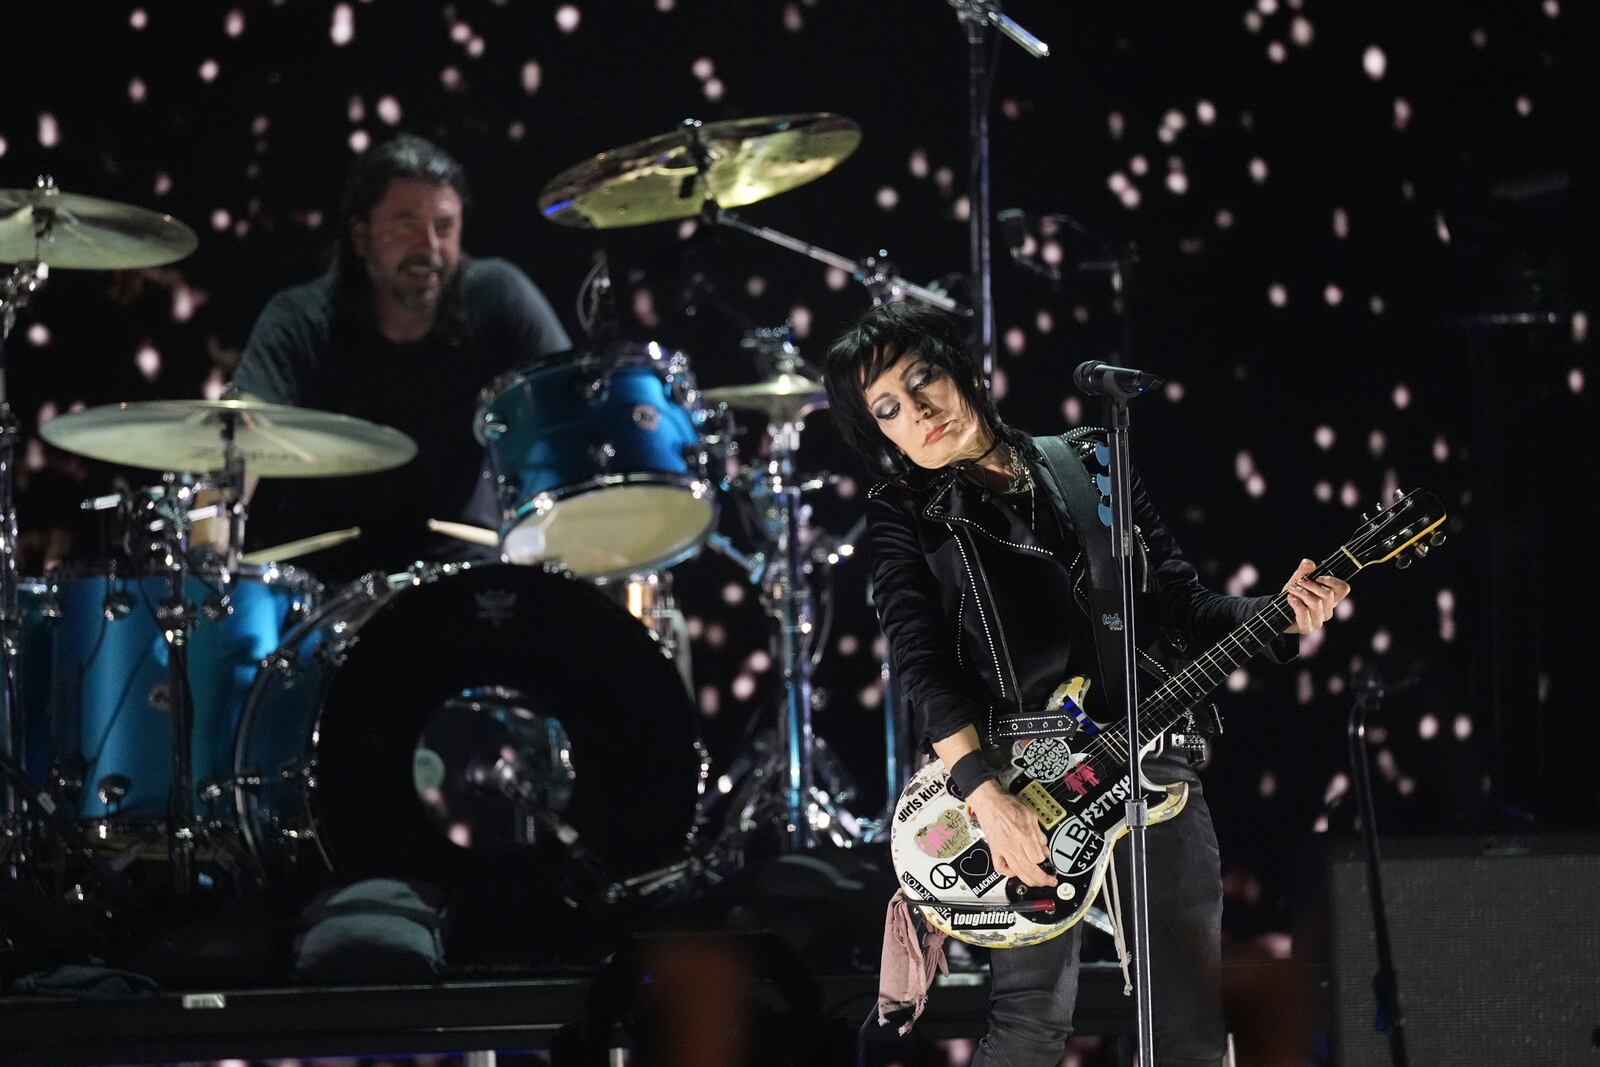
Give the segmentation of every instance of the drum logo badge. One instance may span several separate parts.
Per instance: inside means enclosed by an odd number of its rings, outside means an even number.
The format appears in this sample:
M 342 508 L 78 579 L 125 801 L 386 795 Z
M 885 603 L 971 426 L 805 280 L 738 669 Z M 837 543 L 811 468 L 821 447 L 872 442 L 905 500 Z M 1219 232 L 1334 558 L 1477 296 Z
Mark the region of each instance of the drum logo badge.
M 497 627 L 513 620 L 518 598 L 515 592 L 507 590 L 488 590 L 474 594 L 478 618 Z

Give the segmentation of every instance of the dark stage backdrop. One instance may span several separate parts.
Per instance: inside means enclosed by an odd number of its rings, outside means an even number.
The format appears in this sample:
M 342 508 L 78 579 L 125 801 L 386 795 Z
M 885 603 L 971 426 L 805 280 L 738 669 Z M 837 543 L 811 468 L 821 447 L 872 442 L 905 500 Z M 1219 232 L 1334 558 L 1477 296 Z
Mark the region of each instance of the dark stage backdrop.
M 1354 529 L 1360 512 L 1396 486 L 1433 488 L 1452 508 L 1450 545 L 1412 570 L 1362 574 L 1340 618 L 1292 666 L 1241 671 L 1221 700 L 1228 727 L 1205 776 L 1229 875 L 1229 928 L 1240 942 L 1287 929 L 1292 855 L 1319 832 L 1350 828 L 1342 735 L 1351 671 L 1368 665 L 1417 683 L 1391 703 L 1372 737 L 1387 830 L 1466 830 L 1516 810 L 1557 825 L 1594 824 L 1600 796 L 1578 753 L 1596 738 L 1585 682 L 1594 443 L 1592 212 L 1574 210 L 1569 156 L 1591 130 L 1567 87 L 1588 53 L 1567 0 L 1398 5 L 1357 0 L 1079 4 L 1017 0 L 1011 11 L 1055 47 L 1041 63 L 1002 43 L 993 100 L 994 207 L 1068 215 L 1101 239 L 1136 240 L 1141 253 L 1133 359 L 1173 380 L 1137 410 L 1135 458 L 1209 584 L 1236 593 L 1275 592 L 1302 554 L 1322 559 Z M 33 435 L 39 422 L 80 405 L 217 393 L 266 297 L 323 264 L 344 169 L 359 152 L 401 128 L 439 140 L 468 166 L 477 191 L 466 246 L 516 261 L 552 297 L 574 333 L 573 296 L 596 248 L 606 246 L 624 280 L 630 333 L 686 349 L 704 386 L 750 380 L 738 322 L 792 323 L 808 357 L 868 302 L 860 288 L 802 258 L 733 233 L 708 236 L 669 224 L 595 237 L 542 222 L 534 198 L 545 180 L 588 154 L 669 130 L 680 121 L 828 109 L 859 121 L 863 146 L 835 174 L 744 214 L 854 257 L 886 250 L 903 274 L 925 282 L 966 270 L 965 52 L 955 15 L 942 0 L 415 2 L 61 0 L 0 10 L 0 187 L 52 173 L 62 188 L 168 210 L 201 233 L 200 250 L 172 268 L 115 275 L 57 273 L 17 327 L 8 373 L 25 430 L 21 504 L 29 568 L 97 551 L 74 508 L 117 478 L 149 479 L 52 452 Z M 1000 408 L 1010 420 L 1041 433 L 1097 418 L 1071 394 L 1071 367 L 1115 352 L 1116 326 L 1102 280 L 1073 276 L 1056 286 L 997 249 Z M 728 563 L 701 558 L 678 569 L 678 593 L 692 615 L 698 695 L 707 741 L 723 762 L 779 693 L 758 610 Z M 819 729 L 861 780 L 864 812 L 882 803 L 879 644 L 859 559 L 836 572 L 838 618 L 819 669 Z M 851 475 L 815 501 L 816 521 L 837 535 L 855 520 L 868 478 L 819 414 L 806 432 L 807 465 Z M 1036 232 L 1025 253 L 1067 265 L 1085 246 Z M 701 271 L 724 300 L 684 306 L 684 282 Z

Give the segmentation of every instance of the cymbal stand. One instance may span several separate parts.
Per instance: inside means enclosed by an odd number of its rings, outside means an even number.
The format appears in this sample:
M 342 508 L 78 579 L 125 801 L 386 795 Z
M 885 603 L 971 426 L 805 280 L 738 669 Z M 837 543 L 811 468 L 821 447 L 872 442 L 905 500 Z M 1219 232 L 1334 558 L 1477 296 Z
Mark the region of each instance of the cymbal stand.
M 785 848 L 789 851 L 809 850 L 817 844 L 812 819 L 814 778 L 812 760 L 814 741 L 812 722 L 813 699 L 809 642 L 812 626 L 812 601 L 802 540 L 802 490 L 794 468 L 802 424 L 797 419 L 772 426 L 772 490 L 781 519 L 774 561 L 779 566 L 769 567 L 763 593 L 766 604 L 778 627 L 779 656 L 785 692 L 782 731 L 787 758 L 785 789 L 786 827 Z
M 168 577 L 168 590 L 157 609 L 157 619 L 168 647 L 167 680 L 172 749 L 172 784 L 168 802 L 167 830 L 173 890 L 179 898 L 186 898 L 194 889 L 196 834 L 192 779 L 192 733 L 194 718 L 193 694 L 190 688 L 187 653 L 190 633 L 195 623 L 193 606 L 188 600 L 190 508 L 196 491 L 193 483 L 180 474 L 165 473 L 161 528 L 164 546 L 162 564 Z
M 970 314 L 967 310 L 945 293 L 912 282 L 894 273 L 894 268 L 882 255 L 854 260 L 768 227 L 751 225 L 708 199 L 701 217 L 704 224 L 724 226 L 764 240 L 845 272 L 849 277 L 865 286 L 872 295 L 875 303 L 886 303 L 905 296 L 953 313 Z
M 18 525 L 15 502 L 15 461 L 21 426 L 11 405 L 7 388 L 6 347 L 19 310 L 48 275 L 47 265 L 36 261 L 14 265 L 0 280 L 0 755 L 9 766 L 21 762 L 24 728 L 18 696 L 17 660 L 21 623 L 18 595 Z M 8 774 L 0 777 L 0 879 L 18 880 L 28 860 L 25 842 L 28 801 L 26 792 L 18 789 Z M 36 241 L 48 240 L 53 215 L 37 212 Z

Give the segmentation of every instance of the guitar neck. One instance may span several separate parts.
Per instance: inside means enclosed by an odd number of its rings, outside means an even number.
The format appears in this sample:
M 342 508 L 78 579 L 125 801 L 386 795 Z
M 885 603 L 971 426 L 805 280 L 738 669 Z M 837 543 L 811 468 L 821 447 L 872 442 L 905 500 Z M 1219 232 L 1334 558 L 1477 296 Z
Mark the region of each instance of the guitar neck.
M 1216 689 L 1234 671 L 1266 649 L 1295 618 L 1286 593 L 1278 593 L 1267 605 L 1180 671 L 1168 678 L 1140 702 L 1140 748 L 1163 735 L 1183 719 L 1185 713 Z M 1361 569 L 1359 565 L 1342 550 L 1319 565 L 1310 577 L 1332 576 L 1347 581 Z

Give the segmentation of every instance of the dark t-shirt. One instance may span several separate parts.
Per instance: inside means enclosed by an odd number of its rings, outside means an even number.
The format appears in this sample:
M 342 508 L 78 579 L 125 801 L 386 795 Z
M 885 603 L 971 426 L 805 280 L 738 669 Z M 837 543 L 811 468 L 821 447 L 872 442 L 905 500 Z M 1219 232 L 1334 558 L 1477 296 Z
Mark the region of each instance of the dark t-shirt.
M 397 470 L 347 478 L 262 480 L 251 505 L 248 544 L 253 549 L 349 526 L 362 527 L 360 540 L 307 556 L 303 564 L 324 581 L 341 581 L 371 570 L 398 571 L 414 560 L 464 558 L 466 544 L 428 532 L 429 517 L 495 527 L 499 520 L 482 448 L 471 431 L 480 391 L 504 371 L 570 348 L 571 343 L 547 299 L 519 269 L 504 260 L 464 258 L 438 329 L 418 343 L 402 345 L 385 340 L 369 323 L 340 312 L 332 275 L 281 291 L 269 301 L 254 326 L 232 383 L 238 390 L 267 401 L 340 412 L 398 429 L 417 442 L 418 456 Z

